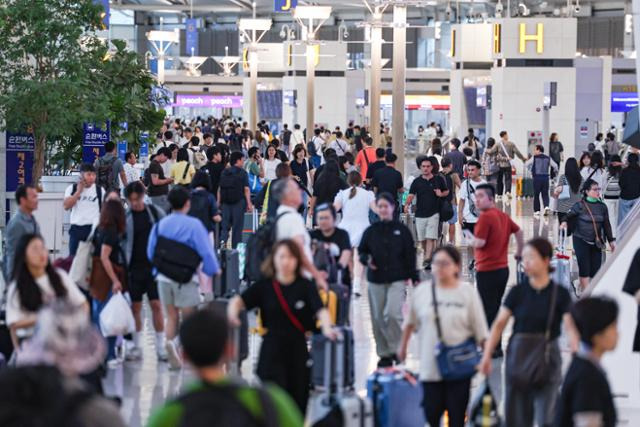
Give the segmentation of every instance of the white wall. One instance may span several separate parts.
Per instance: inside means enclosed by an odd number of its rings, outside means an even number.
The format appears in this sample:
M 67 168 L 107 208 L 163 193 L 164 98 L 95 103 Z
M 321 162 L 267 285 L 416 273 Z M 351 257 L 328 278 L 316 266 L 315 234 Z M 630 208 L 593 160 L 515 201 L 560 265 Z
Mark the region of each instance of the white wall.
M 344 77 L 319 77 L 315 76 L 315 93 L 314 118 L 316 124 L 323 124 L 332 127 L 339 126 L 344 130 L 347 125 L 347 79 Z M 306 125 L 306 77 L 301 77 L 285 76 L 282 80 L 282 86 L 284 91 L 289 90 L 297 90 L 297 107 L 292 107 L 288 105 L 283 105 L 283 123 L 294 124 L 298 122 L 303 130 Z
M 527 152 L 527 131 L 534 130 L 542 130 L 543 84 L 548 81 L 556 81 L 558 85 L 557 101 L 558 105 L 552 108 L 550 114 L 550 131 L 559 133 L 565 148 L 565 158 L 574 155 L 575 137 L 574 133 L 575 122 L 576 76 L 575 69 L 551 67 L 547 68 L 515 67 L 503 68 L 492 68 L 491 74 L 492 80 L 492 128 L 495 137 L 504 129 L 509 133 L 511 139 L 525 156 Z M 517 167 L 521 167 L 521 162 L 516 162 Z

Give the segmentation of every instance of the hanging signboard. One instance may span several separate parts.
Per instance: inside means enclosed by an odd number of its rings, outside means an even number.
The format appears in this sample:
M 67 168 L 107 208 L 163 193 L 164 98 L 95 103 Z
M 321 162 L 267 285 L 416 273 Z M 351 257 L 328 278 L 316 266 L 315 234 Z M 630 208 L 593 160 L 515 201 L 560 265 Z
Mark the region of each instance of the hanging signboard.
M 6 191 L 11 192 L 15 191 L 19 185 L 31 183 L 35 143 L 34 135 L 25 134 L 16 134 L 8 132 L 6 134 L 7 147 L 6 150 Z
M 103 125 L 104 129 L 93 123 L 83 123 L 83 162 L 93 164 L 96 158 L 104 155 L 105 151 L 104 145 L 109 142 L 110 134 L 110 127 L 108 122 Z

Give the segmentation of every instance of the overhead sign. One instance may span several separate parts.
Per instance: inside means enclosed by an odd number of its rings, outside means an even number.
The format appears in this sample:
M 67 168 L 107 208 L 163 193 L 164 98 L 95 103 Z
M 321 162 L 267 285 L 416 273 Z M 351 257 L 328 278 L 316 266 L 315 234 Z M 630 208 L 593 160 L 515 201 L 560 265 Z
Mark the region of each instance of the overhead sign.
M 185 19 L 185 31 L 186 41 L 185 45 L 186 51 L 187 56 L 198 56 L 198 46 L 199 48 L 198 38 L 197 19 Z
M 539 54 L 543 53 L 544 49 L 544 27 L 542 23 L 536 23 L 536 34 L 528 34 L 526 28 L 526 23 L 519 23 L 519 53 L 526 53 L 526 42 L 536 42 L 536 52 Z
M 97 157 L 104 155 L 105 150 L 104 145 L 110 140 L 110 130 L 109 121 L 101 127 L 93 123 L 83 123 L 83 162 L 88 163 L 93 163 Z
M 6 191 L 11 192 L 15 191 L 19 185 L 31 183 L 35 142 L 34 136 L 29 134 L 15 134 L 8 132 L 6 134 L 7 141 L 6 156 Z
M 450 95 L 405 95 L 405 109 L 410 110 L 450 110 Z M 380 105 L 384 108 L 390 108 L 392 105 L 392 96 L 384 94 L 380 98 Z
M 297 0 L 274 0 L 274 11 L 277 12 L 283 12 L 287 13 L 291 11 L 291 9 L 295 9 L 297 6 Z
M 177 107 L 202 108 L 242 108 L 243 104 L 243 96 L 219 95 L 220 96 L 209 95 L 177 94 L 175 102 L 172 106 Z
M 611 112 L 629 112 L 635 107 L 639 105 L 639 97 L 637 92 L 611 92 Z

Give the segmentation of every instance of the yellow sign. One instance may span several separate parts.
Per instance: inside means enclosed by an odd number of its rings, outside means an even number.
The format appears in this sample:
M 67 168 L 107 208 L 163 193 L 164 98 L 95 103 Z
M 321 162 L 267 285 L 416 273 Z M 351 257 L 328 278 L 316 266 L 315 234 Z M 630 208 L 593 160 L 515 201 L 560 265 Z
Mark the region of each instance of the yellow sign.
M 453 29 L 451 31 L 451 42 L 450 57 L 455 57 L 456 53 L 456 47 L 455 49 L 456 43 L 456 31 L 457 30 Z
M 248 54 L 248 49 L 246 48 L 244 48 L 242 54 L 242 65 L 243 71 L 249 71 Z
M 519 23 L 519 52 L 523 54 L 526 53 L 526 43 L 530 41 L 536 42 L 536 52 L 539 54 L 543 53 L 544 47 L 544 42 L 543 38 L 544 32 L 544 28 L 542 23 L 536 24 L 537 30 L 536 34 L 526 34 L 526 23 Z
M 497 54 L 501 53 L 501 35 L 502 25 L 497 23 L 493 25 L 493 51 L 496 55 Z

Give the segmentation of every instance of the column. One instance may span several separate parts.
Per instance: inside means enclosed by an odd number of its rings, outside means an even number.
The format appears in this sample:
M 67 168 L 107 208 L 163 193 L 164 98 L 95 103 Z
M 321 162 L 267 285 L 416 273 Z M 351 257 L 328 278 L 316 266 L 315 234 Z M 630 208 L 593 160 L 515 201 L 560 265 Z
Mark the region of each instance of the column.
M 315 63 L 315 52 L 313 44 L 307 44 L 306 49 L 306 130 L 307 140 L 310 140 L 313 135 L 314 129 L 314 97 Z
M 374 24 L 371 30 L 371 64 L 369 100 L 370 104 L 370 130 L 373 140 L 373 146 L 377 147 L 381 145 L 379 128 L 380 122 L 380 107 L 381 85 L 381 62 L 382 28 Z
M 397 168 L 404 176 L 404 156 L 405 152 L 404 148 L 405 104 L 405 86 L 406 64 L 406 6 L 394 5 L 393 18 L 394 25 L 393 36 L 393 80 L 392 103 L 392 134 L 393 150 L 398 156 Z
M 257 88 L 258 67 L 257 52 L 251 47 L 248 54 L 249 56 L 250 78 L 250 112 L 249 129 L 255 129 L 258 122 Z

